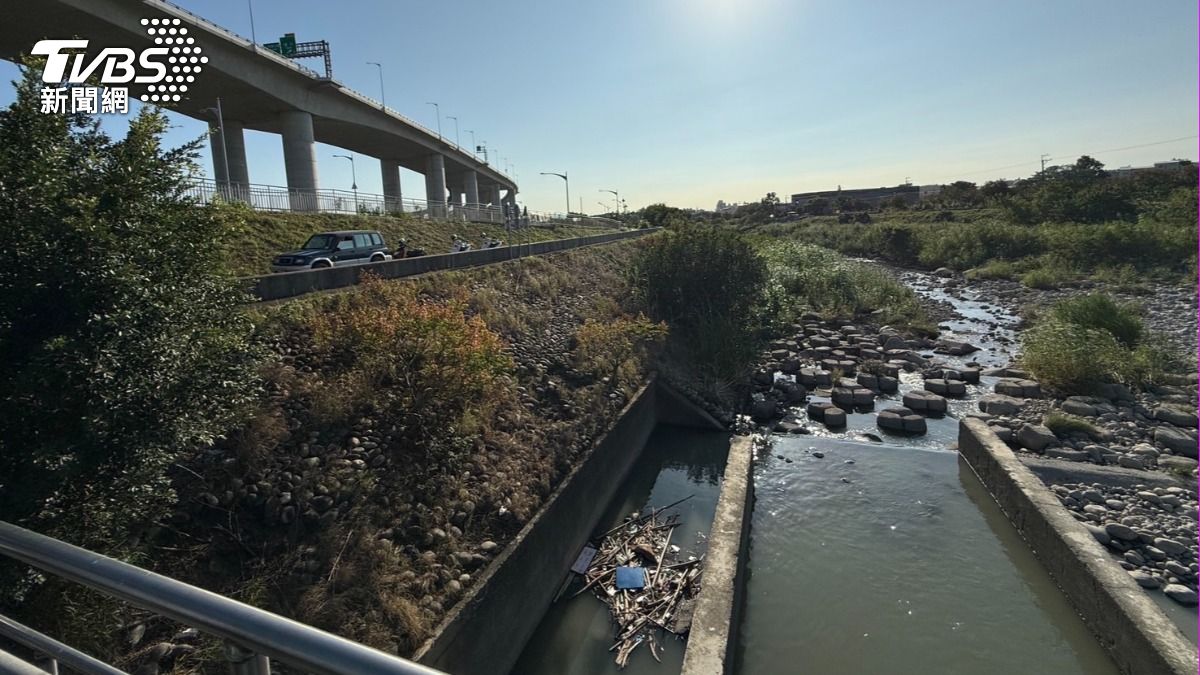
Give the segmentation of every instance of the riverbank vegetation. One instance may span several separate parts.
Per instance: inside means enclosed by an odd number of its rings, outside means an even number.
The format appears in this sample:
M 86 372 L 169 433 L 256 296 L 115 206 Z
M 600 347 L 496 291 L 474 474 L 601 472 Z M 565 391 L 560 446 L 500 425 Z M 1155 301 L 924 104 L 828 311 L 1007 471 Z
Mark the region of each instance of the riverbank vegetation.
M 0 113 L 0 219 L 9 224 L 0 312 L 0 398 L 7 412 L 0 424 L 0 514 L 12 522 L 396 653 L 410 654 L 509 539 L 521 528 L 645 381 L 666 328 L 629 311 L 626 269 L 642 242 L 626 242 L 400 282 L 369 281 L 354 289 L 267 306 L 246 307 L 222 245 L 237 237 L 229 208 L 197 207 L 185 195 L 196 144 L 172 151 L 160 147 L 166 120 L 150 108 L 134 119 L 124 139 L 109 139 L 88 116 L 45 115 L 39 109 L 40 80 L 31 73 L 18 86 L 18 101 Z M 7 561 L 0 565 L 0 611 L 131 672 L 197 672 L 219 657 L 219 641 L 176 636 L 181 626 Z M 269 216 L 260 220 L 309 230 L 313 217 Z M 320 227 L 374 226 L 338 221 L 321 221 Z
M 1126 177 L 1109 174 L 1097 161 L 1084 156 L 1071 166 L 1051 168 L 1003 190 L 990 183 L 980 188 L 962 181 L 944 189 L 944 200 L 914 211 L 892 205 L 855 219 L 833 216 L 809 216 L 792 219 L 761 217 L 740 224 L 739 229 L 815 243 L 852 256 L 871 257 L 899 265 L 929 268 L 948 267 L 982 278 L 1013 278 L 1033 287 L 1049 287 L 1087 276 L 1131 286 L 1146 278 L 1194 283 L 1196 271 L 1197 214 L 1196 167 L 1192 164 Z
M 738 407 L 747 370 L 768 339 L 799 319 L 804 312 L 889 325 L 911 333 L 930 334 L 935 330 L 914 293 L 886 272 L 816 245 L 761 236 L 747 237 L 731 229 L 704 224 L 675 224 L 670 230 L 641 248 L 629 272 L 636 305 L 650 316 L 671 325 L 663 366 L 669 377 L 685 372 L 690 380 L 681 384 L 727 407 Z
M 1032 326 L 1022 334 L 1022 362 L 1043 384 L 1068 394 L 1091 394 L 1104 383 L 1119 383 L 1135 386 L 1144 386 L 1180 364 L 1183 359 L 1146 331 L 1134 308 L 1117 302 L 1104 294 L 1090 294 L 1062 300 L 1032 322 Z

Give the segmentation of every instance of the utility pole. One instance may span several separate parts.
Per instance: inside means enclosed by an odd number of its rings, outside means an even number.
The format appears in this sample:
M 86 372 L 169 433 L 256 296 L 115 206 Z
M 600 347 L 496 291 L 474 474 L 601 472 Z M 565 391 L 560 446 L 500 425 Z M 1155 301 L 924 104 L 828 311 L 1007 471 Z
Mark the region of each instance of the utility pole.
M 1046 167 L 1046 161 L 1051 157 L 1047 154 L 1042 154 L 1040 159 L 1041 163 L 1041 171 L 1044 172 Z

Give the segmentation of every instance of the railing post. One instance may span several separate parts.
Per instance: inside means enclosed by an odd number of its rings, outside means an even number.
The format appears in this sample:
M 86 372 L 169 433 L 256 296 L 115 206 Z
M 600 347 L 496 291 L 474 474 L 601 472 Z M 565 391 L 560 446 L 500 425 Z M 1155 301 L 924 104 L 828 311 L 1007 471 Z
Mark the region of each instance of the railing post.
M 224 656 L 230 664 L 230 671 L 232 675 L 270 675 L 270 666 L 268 657 L 253 652 L 227 639 L 224 643 Z

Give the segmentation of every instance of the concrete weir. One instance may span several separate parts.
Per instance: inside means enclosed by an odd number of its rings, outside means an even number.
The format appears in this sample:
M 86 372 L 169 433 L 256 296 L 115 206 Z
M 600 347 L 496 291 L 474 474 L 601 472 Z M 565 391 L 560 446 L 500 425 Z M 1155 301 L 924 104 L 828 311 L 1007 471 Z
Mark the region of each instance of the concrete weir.
M 1109 555 L 1083 526 L 1073 519 L 1037 476 L 1021 462 L 981 419 L 962 419 L 959 430 L 959 452 L 1055 581 L 1122 672 L 1134 674 L 1193 674 L 1197 672 L 1197 650 L 1135 582 Z
M 710 530 L 708 551 L 705 558 L 703 583 L 697 601 L 682 668 L 683 675 L 713 675 L 731 671 L 739 621 L 739 611 L 745 586 L 744 581 L 753 499 L 753 442 L 749 436 L 735 436 L 731 440 L 722 487 L 713 524 Z
M 420 663 L 456 675 L 480 675 L 510 672 L 557 592 L 561 581 L 641 453 L 653 429 L 662 420 L 713 430 L 712 419 L 653 379 L 628 402 L 614 426 L 595 443 L 587 455 L 562 482 L 539 511 L 510 542 L 463 599 L 455 606 L 413 658 Z

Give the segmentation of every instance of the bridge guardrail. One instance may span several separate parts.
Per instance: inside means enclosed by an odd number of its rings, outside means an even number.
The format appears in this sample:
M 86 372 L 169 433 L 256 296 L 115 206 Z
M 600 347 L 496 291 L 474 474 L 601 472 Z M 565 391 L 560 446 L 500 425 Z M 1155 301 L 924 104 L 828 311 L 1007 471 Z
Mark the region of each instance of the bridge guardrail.
M 431 202 L 420 199 L 387 197 L 379 194 L 334 189 L 296 190 L 281 186 L 254 184 L 225 183 L 206 178 L 191 178 L 187 182 L 184 194 L 202 204 L 220 201 L 229 203 L 240 202 L 256 210 L 284 212 L 290 211 L 377 215 L 405 214 L 420 217 L 490 223 L 504 225 L 506 221 L 503 209 L 499 206 L 484 204 L 469 204 L 457 205 L 446 202 Z M 574 226 L 609 228 L 623 227 L 623 223 L 609 218 L 573 215 L 569 219 L 562 214 L 531 211 L 523 209 L 518 219 L 522 225 L 535 225 L 570 224 Z
M 381 262 L 303 271 L 280 273 L 243 278 L 244 286 L 260 301 L 277 300 L 300 296 L 313 292 L 347 287 L 357 284 L 365 272 L 384 278 L 400 278 L 436 271 L 459 269 L 500 262 L 530 255 L 536 255 L 639 237 L 655 232 L 662 228 L 648 228 L 573 238 L 553 240 L 455 253 L 428 255 Z
M 50 574 L 90 587 L 104 594 L 199 629 L 225 640 L 225 655 L 235 675 L 270 675 L 270 658 L 304 672 L 326 675 L 445 675 L 440 672 L 231 599 L 10 524 L 0 520 L 0 553 Z M 52 673 L 60 660 L 74 670 L 109 675 L 122 672 L 15 622 L 0 620 L 0 634 L 52 657 Z M 0 650 L 0 656 L 13 657 Z M 0 670 L 6 661 L 0 659 Z

